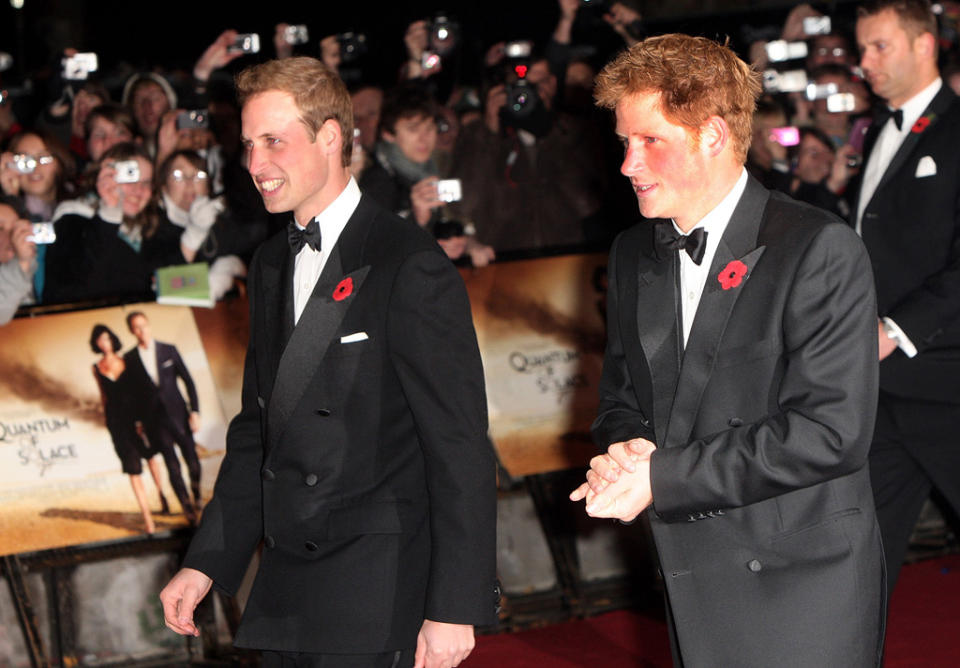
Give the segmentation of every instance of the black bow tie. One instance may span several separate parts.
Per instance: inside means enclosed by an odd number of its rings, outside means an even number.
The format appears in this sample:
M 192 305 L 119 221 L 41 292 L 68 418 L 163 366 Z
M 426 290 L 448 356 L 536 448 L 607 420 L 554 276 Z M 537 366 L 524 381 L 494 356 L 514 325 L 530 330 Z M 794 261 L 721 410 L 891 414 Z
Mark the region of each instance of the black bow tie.
M 898 131 L 902 130 L 903 118 L 903 110 L 899 109 L 893 110 L 884 105 L 875 110 L 874 117 L 876 123 L 878 127 L 882 128 L 887 121 L 892 118 Z
M 292 250 L 295 255 L 299 253 L 305 244 L 310 246 L 314 250 L 319 252 L 321 248 L 321 233 L 318 222 L 314 219 L 307 225 L 305 229 L 301 229 L 293 220 L 288 225 L 288 240 Z
M 695 264 L 700 265 L 705 253 L 707 232 L 702 228 L 696 228 L 688 235 L 682 235 L 677 233 L 672 223 L 668 222 L 660 222 L 655 227 L 655 241 L 658 247 L 671 251 L 682 249 L 686 251 Z

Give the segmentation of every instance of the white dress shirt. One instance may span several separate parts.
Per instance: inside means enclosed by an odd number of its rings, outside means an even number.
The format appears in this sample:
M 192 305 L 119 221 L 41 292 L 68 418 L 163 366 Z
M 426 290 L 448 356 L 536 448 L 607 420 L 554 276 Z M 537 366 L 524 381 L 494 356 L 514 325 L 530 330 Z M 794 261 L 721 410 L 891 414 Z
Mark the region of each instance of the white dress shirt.
M 879 134 L 866 166 L 860 193 L 855 229 L 858 234 L 862 236 L 862 220 L 865 209 L 893 158 L 917 121 L 941 89 L 943 80 L 938 76 L 934 81 L 901 106 L 903 117 L 899 131 L 892 119 L 888 120 Z M 907 357 L 914 357 L 917 353 L 916 347 L 902 329 L 891 318 L 883 317 L 884 329 L 888 337 L 894 340 Z
M 336 243 L 343 229 L 359 204 L 361 194 L 355 179 L 351 176 L 347 185 L 334 201 L 314 218 L 319 224 L 321 235 L 321 248 L 319 252 L 305 244 L 295 258 L 294 279 L 294 306 L 295 324 L 298 322 L 327 260 L 329 253 Z M 299 222 L 294 221 L 300 229 L 305 229 Z
M 892 118 L 887 121 L 877 138 L 866 165 L 860 193 L 855 229 L 862 237 L 862 218 L 864 210 L 872 197 L 887 168 L 904 140 L 911 132 L 914 125 L 940 90 L 943 81 L 938 76 L 932 83 L 902 105 L 903 116 L 901 128 L 898 130 Z
M 137 346 L 137 351 L 145 369 L 155 385 L 158 385 L 158 369 L 156 347 L 155 343 L 152 339 L 146 348 L 140 345 Z
M 745 189 L 748 177 L 746 170 L 742 169 L 740 176 L 732 188 L 719 204 L 702 218 L 690 231 L 697 228 L 703 228 L 707 234 L 705 252 L 700 265 L 696 265 L 685 250 L 678 250 L 680 261 L 680 280 L 683 334 L 683 341 L 686 346 L 699 303 L 710 271 L 710 267 L 720 240 Z M 678 233 L 685 234 L 674 222 L 674 227 Z

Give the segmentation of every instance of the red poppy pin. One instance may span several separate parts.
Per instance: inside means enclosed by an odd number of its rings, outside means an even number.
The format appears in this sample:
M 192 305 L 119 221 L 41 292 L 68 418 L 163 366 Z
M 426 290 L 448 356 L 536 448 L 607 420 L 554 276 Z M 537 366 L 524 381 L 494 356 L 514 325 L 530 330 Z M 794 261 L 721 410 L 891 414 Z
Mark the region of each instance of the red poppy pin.
M 748 267 L 742 262 L 738 260 L 734 260 L 729 263 L 726 266 L 718 276 L 718 279 L 721 284 L 723 290 L 727 290 L 738 287 L 741 283 L 743 278 L 748 271 Z
M 332 296 L 335 301 L 341 301 L 349 297 L 353 290 L 353 282 L 351 277 L 347 277 L 340 281 L 334 290 Z
M 923 132 L 930 125 L 931 121 L 931 116 L 922 116 L 915 122 L 911 129 L 912 133 L 918 134 Z

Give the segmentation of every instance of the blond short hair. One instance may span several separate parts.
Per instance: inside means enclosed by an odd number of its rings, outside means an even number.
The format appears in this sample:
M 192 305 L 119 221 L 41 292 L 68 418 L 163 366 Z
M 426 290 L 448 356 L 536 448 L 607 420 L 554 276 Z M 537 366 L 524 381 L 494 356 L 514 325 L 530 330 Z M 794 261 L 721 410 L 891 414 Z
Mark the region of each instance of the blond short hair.
M 334 120 L 340 125 L 342 140 L 342 166 L 350 166 L 352 152 L 353 116 L 351 99 L 345 85 L 335 72 L 318 60 L 310 57 L 295 57 L 279 60 L 273 60 L 247 68 L 238 74 L 235 81 L 238 99 L 241 108 L 250 97 L 268 91 L 281 91 L 291 94 L 300 112 L 300 120 L 306 127 L 311 141 L 315 141 L 317 132 L 326 120 Z
M 605 67 L 596 79 L 595 100 L 599 107 L 613 109 L 626 97 L 643 93 L 661 93 L 661 112 L 670 121 L 690 129 L 697 137 L 703 123 L 712 116 L 722 117 L 730 129 L 735 153 L 741 161 L 745 162 L 752 135 L 752 116 L 762 88 L 759 74 L 743 61 L 728 47 L 706 38 L 679 34 L 668 34 L 646 39 L 623 52 Z

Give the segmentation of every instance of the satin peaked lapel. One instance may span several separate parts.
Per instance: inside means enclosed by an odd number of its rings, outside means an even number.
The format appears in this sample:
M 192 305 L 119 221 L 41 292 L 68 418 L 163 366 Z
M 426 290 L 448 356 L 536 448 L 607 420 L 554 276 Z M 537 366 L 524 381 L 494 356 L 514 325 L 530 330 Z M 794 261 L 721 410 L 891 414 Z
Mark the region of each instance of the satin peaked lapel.
M 873 194 L 879 193 L 883 188 L 897 173 L 911 155 L 925 132 L 937 123 L 951 103 L 954 96 L 945 84 L 924 111 L 922 117 L 930 117 L 930 124 L 921 132 L 910 131 L 903 140 L 896 153 L 890 162 Z
M 360 268 L 344 276 L 339 243 L 333 248 L 299 321 L 293 331 L 280 359 L 268 411 L 268 439 L 271 446 L 277 443 L 292 413 L 318 368 L 347 311 L 355 299 L 370 269 L 369 265 Z M 333 295 L 338 285 L 348 277 L 352 282 L 352 292 L 342 300 L 334 300 Z
M 751 177 L 717 248 L 696 313 L 680 368 L 679 378 L 664 442 L 666 447 L 686 444 L 693 429 L 703 392 L 712 372 L 717 351 L 731 313 L 737 301 L 744 290 L 765 248 L 756 246 L 760 225 L 770 193 Z M 748 267 L 738 286 L 724 290 L 717 276 L 734 260 L 738 260 Z
M 669 253 L 665 259 L 657 260 L 646 255 L 641 256 L 637 282 L 637 326 L 641 345 L 649 367 L 652 382 L 653 410 L 653 421 L 657 444 L 663 443 L 679 370 L 678 327 L 674 286 L 674 274 L 676 262 L 676 253 Z
M 288 247 L 285 243 L 280 252 L 265 258 L 260 265 L 261 283 L 263 287 L 260 297 L 263 303 L 263 328 L 256 333 L 261 341 L 265 341 L 269 360 L 261 369 L 261 373 L 276 369 L 292 328 L 292 260 Z M 283 325 L 285 311 L 289 306 L 289 328 Z M 267 388 L 272 386 L 272 379 L 260 379 L 266 382 Z

